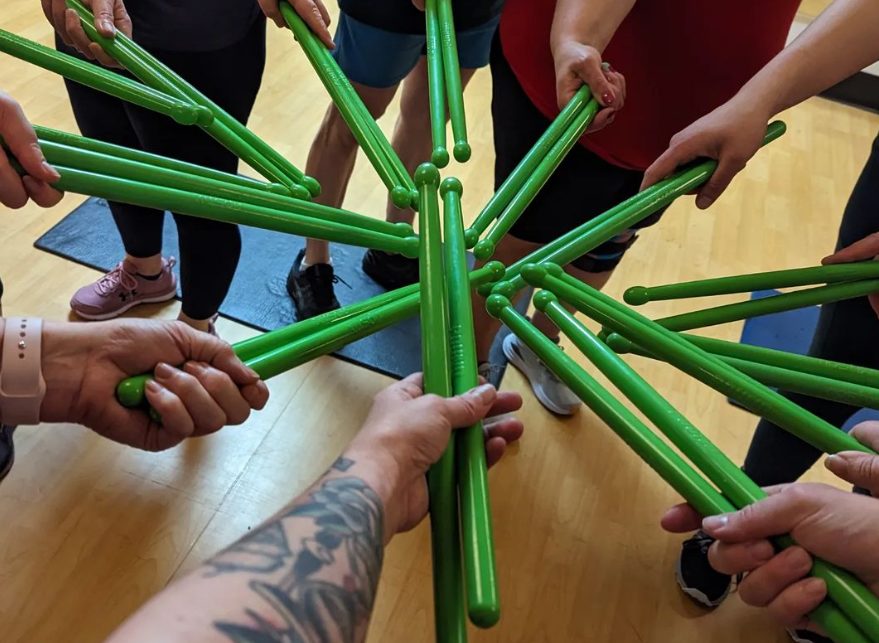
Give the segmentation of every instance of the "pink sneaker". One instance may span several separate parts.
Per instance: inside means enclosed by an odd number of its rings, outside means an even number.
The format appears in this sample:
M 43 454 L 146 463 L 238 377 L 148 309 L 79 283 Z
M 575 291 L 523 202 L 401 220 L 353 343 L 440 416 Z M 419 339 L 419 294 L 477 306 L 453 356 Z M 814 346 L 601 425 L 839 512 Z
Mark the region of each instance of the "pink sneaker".
M 167 260 L 163 259 L 162 271 L 156 279 L 147 279 L 137 274 L 133 265 L 126 261 L 121 262 L 111 271 L 94 283 L 80 288 L 73 296 L 70 302 L 71 309 L 81 318 L 96 321 L 114 318 L 140 304 L 163 302 L 171 299 L 176 295 L 177 285 L 176 278 L 171 269 L 176 261 L 173 257 Z

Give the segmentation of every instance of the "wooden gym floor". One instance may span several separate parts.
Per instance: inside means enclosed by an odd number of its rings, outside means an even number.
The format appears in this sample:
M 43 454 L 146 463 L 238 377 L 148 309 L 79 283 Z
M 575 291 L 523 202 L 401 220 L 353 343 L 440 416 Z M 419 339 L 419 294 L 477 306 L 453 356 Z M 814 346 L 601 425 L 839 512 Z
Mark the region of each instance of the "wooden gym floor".
M 323 358 L 273 380 L 270 405 L 246 424 L 158 455 L 120 447 L 75 426 L 41 426 L 17 431 L 17 464 L 0 489 L 0 637 L 4 642 L 98 642 L 151 595 L 272 514 L 326 468 L 355 432 L 373 397 L 390 380 L 331 358 Z M 786 636 L 760 610 L 746 608 L 735 597 L 711 615 L 692 606 L 678 591 L 672 574 L 681 539 L 663 533 L 657 523 L 664 509 L 678 498 L 587 410 L 566 421 L 551 416 L 533 399 L 519 374 L 512 368 L 503 385 L 524 393 L 527 434 L 491 475 L 504 616 L 495 630 L 470 632 L 472 642 L 537 643 L 543 641 L 782 642 Z M 688 198 L 674 205 L 661 224 L 645 233 L 608 287 L 616 297 L 628 286 L 816 264 L 832 248 L 842 209 L 879 125 L 879 116 L 815 99 L 785 115 L 790 133 L 757 157 L 718 206 L 706 213 L 697 211 Z M 83 200 L 72 194 L 52 210 L 2 211 L 0 269 L 7 287 L 5 312 L 66 319 L 68 298 L 75 288 L 97 277 L 95 272 L 32 248 L 33 241 Z M 303 164 L 327 96 L 289 35 L 271 27 L 267 73 L 251 126 L 297 164 Z M 424 526 L 395 540 L 388 553 L 369 641 L 415 643 L 432 640 L 428 530 Z M 663 366 L 639 359 L 635 365 L 734 459 L 742 459 L 756 419 L 689 379 Z M 33 122 L 75 132 L 60 78 L 5 56 L 0 65 L 0 86 L 19 99 Z M 464 180 L 466 210 L 473 214 L 490 195 L 492 180 L 488 74 L 479 73 L 467 95 L 474 151 L 471 163 L 445 171 Z M 17 1 L 3 6 L 0 27 L 48 44 L 52 34 L 36 3 Z M 381 217 L 385 198 L 370 167 L 360 160 L 345 205 Z M 222 320 L 218 329 L 229 342 L 242 339 L 252 331 Z M 177 304 L 140 310 L 138 314 L 173 319 Z M 649 311 L 658 316 L 683 309 L 676 304 L 658 304 Z M 717 328 L 715 335 L 736 340 L 740 326 Z M 381 123 L 389 131 L 396 113 L 393 108 Z M 826 479 L 816 469 L 810 479 Z

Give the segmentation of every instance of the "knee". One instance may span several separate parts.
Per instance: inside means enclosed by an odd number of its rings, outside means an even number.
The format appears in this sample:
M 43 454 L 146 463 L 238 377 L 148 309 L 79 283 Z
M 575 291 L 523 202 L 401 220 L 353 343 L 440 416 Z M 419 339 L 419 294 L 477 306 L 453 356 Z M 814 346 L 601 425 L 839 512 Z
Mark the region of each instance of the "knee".
M 422 92 L 404 92 L 400 104 L 400 120 L 407 127 L 411 127 L 423 131 L 429 131 L 430 121 L 430 108 L 426 91 Z

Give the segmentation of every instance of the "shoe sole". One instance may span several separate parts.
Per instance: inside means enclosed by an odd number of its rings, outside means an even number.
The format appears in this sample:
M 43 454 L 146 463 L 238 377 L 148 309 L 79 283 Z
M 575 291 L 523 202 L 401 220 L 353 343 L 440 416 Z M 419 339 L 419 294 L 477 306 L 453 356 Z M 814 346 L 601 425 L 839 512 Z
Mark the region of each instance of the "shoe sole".
M 116 310 L 110 313 L 98 314 L 85 313 L 78 310 L 71 305 L 71 309 L 75 314 L 83 319 L 91 321 L 102 321 L 115 318 L 123 314 L 129 310 L 141 304 L 161 303 L 173 299 L 177 294 L 176 285 L 174 291 L 165 295 L 136 300 L 131 302 Z
M 727 588 L 725 593 L 720 598 L 715 601 L 710 600 L 704 593 L 697 589 L 687 585 L 683 578 L 681 567 L 681 559 L 679 556 L 675 572 L 676 580 L 682 592 L 695 602 L 704 607 L 712 609 L 716 608 L 724 602 L 731 592 L 732 584 Z
M 508 335 L 502 343 L 503 352 L 509 362 L 519 370 L 528 380 L 535 395 L 542 405 L 548 410 L 557 415 L 567 417 L 575 415 L 576 409 L 563 409 L 554 404 L 546 395 L 542 387 L 537 386 L 533 383 L 533 379 L 525 360 L 521 358 L 516 350 L 512 347 L 512 342 L 516 337 L 512 335 Z

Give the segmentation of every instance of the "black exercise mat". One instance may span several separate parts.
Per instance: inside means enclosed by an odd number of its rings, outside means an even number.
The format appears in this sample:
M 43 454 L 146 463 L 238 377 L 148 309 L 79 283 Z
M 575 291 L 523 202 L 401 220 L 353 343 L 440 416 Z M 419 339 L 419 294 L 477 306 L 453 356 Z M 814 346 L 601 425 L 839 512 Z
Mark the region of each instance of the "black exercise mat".
M 242 258 L 228 295 L 220 311 L 223 316 L 260 330 L 272 330 L 295 322 L 295 311 L 285 288 L 286 277 L 292 260 L 304 243 L 303 238 L 254 228 L 242 227 Z M 123 247 L 105 200 L 90 198 L 35 242 L 37 248 L 104 272 L 109 271 L 124 254 Z M 352 344 L 339 351 L 335 356 L 389 376 L 400 378 L 421 369 L 420 326 L 416 316 Z M 337 284 L 335 290 L 340 303 L 344 306 L 383 293 L 383 289 L 362 272 L 360 265 L 365 249 L 333 243 L 333 260 L 336 273 L 344 283 Z M 166 216 L 163 247 L 165 255 L 179 256 L 176 228 Z M 492 362 L 503 367 L 496 372 L 496 384 L 502 377 L 506 361 L 500 348 L 500 341 L 509 332 L 503 328 L 492 350 Z M 528 298 L 523 298 L 521 306 L 527 305 Z

